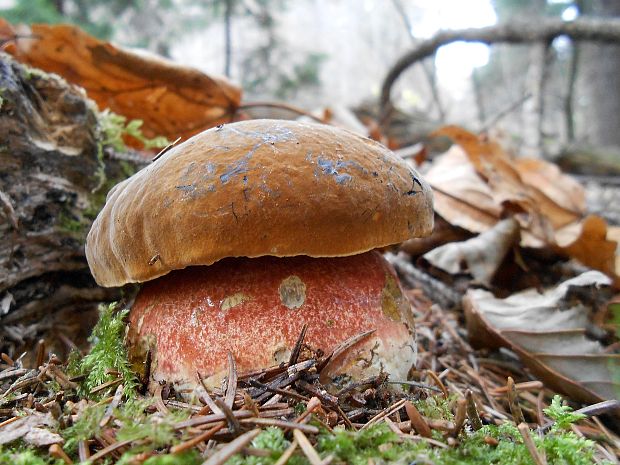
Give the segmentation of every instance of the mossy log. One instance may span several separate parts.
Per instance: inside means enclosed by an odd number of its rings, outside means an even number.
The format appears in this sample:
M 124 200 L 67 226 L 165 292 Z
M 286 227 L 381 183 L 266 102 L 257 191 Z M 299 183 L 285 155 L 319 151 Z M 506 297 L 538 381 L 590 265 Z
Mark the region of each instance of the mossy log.
M 0 53 L 0 350 L 13 355 L 45 336 L 48 348 L 62 352 L 73 342 L 79 342 L 89 331 L 97 302 L 119 299 L 119 290 L 98 288 L 91 276 L 84 256 L 84 241 L 92 220 L 102 205 L 109 187 L 140 166 L 140 161 L 123 161 L 102 146 L 96 106 L 87 99 L 83 91 L 55 75 L 47 74 L 20 64 L 5 54 Z M 64 342 L 58 345 L 56 335 Z

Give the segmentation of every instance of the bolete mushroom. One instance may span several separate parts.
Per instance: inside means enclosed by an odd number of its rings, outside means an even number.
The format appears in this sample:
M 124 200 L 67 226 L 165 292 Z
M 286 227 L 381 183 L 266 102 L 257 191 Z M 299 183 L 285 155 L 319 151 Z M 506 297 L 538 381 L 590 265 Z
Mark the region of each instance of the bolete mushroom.
M 375 249 L 430 233 L 433 223 L 432 190 L 411 167 L 379 143 L 330 126 L 275 120 L 253 120 L 224 125 L 198 134 L 112 189 L 87 238 L 86 253 L 94 277 L 101 286 L 114 286 L 148 281 L 139 292 L 130 312 L 128 342 L 134 351 L 151 352 L 151 383 L 165 380 L 183 388 L 198 384 L 197 371 L 211 387 L 218 384 L 227 372 L 227 351 L 231 351 L 241 372 L 265 368 L 287 360 L 302 329 L 307 324 L 306 344 L 328 353 L 349 338 L 368 330 L 375 330 L 329 364 L 328 373 L 348 375 L 357 379 L 384 372 L 403 380 L 416 359 L 412 310 L 389 263 Z

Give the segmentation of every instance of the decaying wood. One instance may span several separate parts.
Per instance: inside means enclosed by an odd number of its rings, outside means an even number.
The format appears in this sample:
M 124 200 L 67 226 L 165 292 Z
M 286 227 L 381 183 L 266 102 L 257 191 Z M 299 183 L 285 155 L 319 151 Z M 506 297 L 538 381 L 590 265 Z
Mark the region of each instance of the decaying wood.
M 77 317 L 58 319 L 59 314 L 66 317 L 68 311 L 79 313 L 85 318 L 91 318 L 95 303 L 119 298 L 119 290 L 104 290 L 95 286 L 85 261 L 83 243 L 92 219 L 105 199 L 106 189 L 139 165 L 134 161 L 111 158 L 101 145 L 96 109 L 80 89 L 53 75 L 49 75 L 20 64 L 5 54 L 0 54 L 0 179 L 0 341 L 0 350 L 13 354 L 23 345 L 39 338 L 41 333 L 56 329 L 59 333 L 76 334 L 65 330 L 70 323 L 77 330 L 84 321 Z M 58 348 L 50 337 L 51 350 L 67 349 L 64 343 Z

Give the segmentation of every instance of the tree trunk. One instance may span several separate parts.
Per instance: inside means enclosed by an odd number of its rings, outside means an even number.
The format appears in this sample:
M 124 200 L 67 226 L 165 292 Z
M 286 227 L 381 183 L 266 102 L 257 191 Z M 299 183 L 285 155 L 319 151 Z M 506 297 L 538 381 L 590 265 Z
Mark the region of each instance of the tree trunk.
M 620 147 L 620 87 L 617 82 L 620 74 L 620 45 L 613 45 L 594 43 L 585 43 L 580 46 L 582 78 L 582 87 L 585 98 L 583 108 L 583 123 L 588 142 L 592 145 Z M 616 0 L 585 0 L 583 4 L 583 14 L 608 18 L 615 17 L 620 17 L 620 2 Z
M 110 159 L 105 162 L 105 151 L 101 145 L 95 106 L 79 88 L 68 84 L 60 78 L 22 65 L 0 52 L 0 350 L 13 356 L 44 335 L 48 339 L 48 347 L 63 352 L 70 340 L 83 338 L 90 328 L 96 303 L 120 298 L 119 290 L 98 288 L 92 279 L 84 255 L 84 241 L 92 220 L 105 200 L 106 190 L 136 167 L 136 163 Z M 53 334 L 57 334 L 64 343 L 55 345 Z M 85 316 L 86 321 L 81 321 L 80 312 Z

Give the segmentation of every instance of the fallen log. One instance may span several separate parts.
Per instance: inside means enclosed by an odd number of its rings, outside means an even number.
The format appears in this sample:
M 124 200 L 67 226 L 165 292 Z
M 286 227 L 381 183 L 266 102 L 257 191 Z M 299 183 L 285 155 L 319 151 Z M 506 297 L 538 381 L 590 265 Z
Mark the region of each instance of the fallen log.
M 77 343 L 88 334 L 97 302 L 119 299 L 119 289 L 104 289 L 97 287 L 90 274 L 84 255 L 84 240 L 91 223 L 104 201 L 108 188 L 146 163 L 140 159 L 118 156 L 103 144 L 105 138 L 95 104 L 88 99 L 81 88 L 71 85 L 56 75 L 48 74 L 19 63 L 5 53 L 0 53 L 0 351 L 16 356 L 25 345 L 45 336 L 48 348 L 62 353 L 73 340 Z

